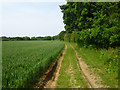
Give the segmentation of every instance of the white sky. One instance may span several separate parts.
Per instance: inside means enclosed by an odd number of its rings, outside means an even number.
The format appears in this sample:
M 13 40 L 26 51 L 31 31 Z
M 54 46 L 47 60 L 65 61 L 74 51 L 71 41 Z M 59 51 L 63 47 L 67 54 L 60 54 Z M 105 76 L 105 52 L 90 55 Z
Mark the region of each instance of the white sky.
M 17 36 L 31 36 L 29 37 L 38 36 L 51 36 L 59 34 L 60 31 L 64 30 L 64 26 L 62 16 L 63 15 L 59 7 L 59 5 L 62 5 L 66 3 L 66 2 L 62 0 L 61 2 L 56 2 L 53 0 L 52 1 L 54 2 L 46 2 L 48 1 L 44 2 L 42 0 L 38 2 L 35 0 L 34 2 L 31 0 L 30 0 L 26 2 L 14 2 L 13 0 L 10 2 L 5 2 L 6 0 L 4 2 L 0 3 L 1 4 L 2 4 L 0 15 L 1 15 L 0 21 L 0 25 L 2 25 L 0 29 L 2 30 L 2 36 L 12 36 L 10 37 Z

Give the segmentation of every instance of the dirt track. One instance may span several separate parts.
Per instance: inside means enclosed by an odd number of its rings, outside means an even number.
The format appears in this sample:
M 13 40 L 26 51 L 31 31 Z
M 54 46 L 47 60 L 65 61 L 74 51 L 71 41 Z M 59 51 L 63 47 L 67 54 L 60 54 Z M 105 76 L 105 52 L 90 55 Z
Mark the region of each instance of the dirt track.
M 40 78 L 40 82 L 36 84 L 36 87 L 34 88 L 56 88 L 56 83 L 59 76 L 59 72 L 61 67 L 61 63 L 63 59 L 67 49 L 67 45 L 65 45 L 65 49 L 63 53 L 61 55 L 59 59 L 51 65 L 45 74 Z M 102 81 L 100 77 L 94 74 L 91 69 L 90 70 L 86 63 L 83 61 L 82 60 L 82 59 L 78 57 L 78 55 L 76 51 L 72 45 L 70 45 L 73 49 L 75 52 L 75 54 L 77 58 L 78 65 L 80 69 L 82 72 L 83 76 L 86 81 L 86 83 L 88 83 L 89 88 L 98 88 L 105 87 L 99 83 Z
M 82 72 L 83 75 L 89 86 L 89 88 L 101 88 L 101 87 L 104 87 L 103 85 L 100 84 L 101 81 L 103 80 L 101 78 L 93 73 L 93 71 L 89 69 L 89 67 L 87 65 L 84 61 L 83 62 L 81 58 L 78 57 L 78 55 L 76 51 L 72 45 L 71 46 L 75 52 L 75 55 L 76 55 L 78 61 L 79 67 Z M 99 83 L 99 84 L 98 84 Z

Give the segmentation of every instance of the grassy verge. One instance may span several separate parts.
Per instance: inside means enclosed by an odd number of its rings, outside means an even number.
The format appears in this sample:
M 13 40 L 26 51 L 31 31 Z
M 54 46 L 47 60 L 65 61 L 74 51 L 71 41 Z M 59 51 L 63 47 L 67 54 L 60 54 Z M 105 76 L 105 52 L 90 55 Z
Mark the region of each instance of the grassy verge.
M 78 87 L 83 88 L 87 88 L 88 86 L 86 82 L 82 76 L 82 74 L 77 65 L 77 59 L 75 55 L 74 50 L 71 48 L 69 43 L 67 43 L 67 50 L 61 65 L 60 74 L 59 78 L 58 76 L 57 84 L 57 88 L 74 88 Z
M 83 48 L 85 47 L 78 48 L 77 44 L 73 43 L 72 44 L 75 48 L 77 51 L 79 55 L 79 57 L 83 57 L 82 58 L 85 62 L 88 66 L 89 65 L 92 70 L 94 70 L 94 72 L 100 76 L 104 82 L 101 83 L 110 87 L 110 88 L 114 88 L 118 87 L 118 65 L 117 67 L 118 63 L 118 49 L 113 49 L 109 48 L 108 50 L 104 49 L 97 49 L 99 50 L 90 48 Z

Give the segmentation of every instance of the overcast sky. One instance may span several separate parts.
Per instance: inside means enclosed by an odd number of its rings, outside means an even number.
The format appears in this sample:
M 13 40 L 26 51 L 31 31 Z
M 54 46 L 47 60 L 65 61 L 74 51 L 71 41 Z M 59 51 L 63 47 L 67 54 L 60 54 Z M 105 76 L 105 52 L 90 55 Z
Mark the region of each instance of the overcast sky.
M 62 5 L 66 3 L 64 2 L 6 2 L 2 3 L 2 21 L 0 23 L 2 23 L 2 36 L 12 36 L 10 37 L 17 36 L 31 36 L 29 37 L 38 36 L 51 36 L 59 34 L 60 31 L 64 30 L 64 26 L 62 16 L 61 9 L 60 11 L 59 5 Z

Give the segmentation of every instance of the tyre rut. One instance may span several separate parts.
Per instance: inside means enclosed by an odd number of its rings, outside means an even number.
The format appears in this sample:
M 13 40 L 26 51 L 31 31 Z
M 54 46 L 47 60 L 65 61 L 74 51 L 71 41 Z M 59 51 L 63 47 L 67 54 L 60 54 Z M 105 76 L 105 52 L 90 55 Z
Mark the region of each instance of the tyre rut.
M 91 72 L 87 65 L 83 62 L 81 58 L 79 58 L 77 53 L 73 46 L 70 44 L 70 45 L 73 49 L 77 58 L 77 60 L 79 67 L 82 72 L 83 76 L 88 84 L 89 86 L 89 88 L 100 88 L 104 86 L 102 85 L 100 85 L 99 83 L 99 85 L 95 82 L 101 82 L 102 80 L 100 77 L 92 73 L 91 75 Z M 96 80 L 95 81 L 95 79 L 96 79 Z
M 67 49 L 67 45 L 65 45 L 65 49 L 58 60 L 54 62 L 53 62 L 46 72 L 42 75 L 38 83 L 36 83 L 35 88 L 55 88 L 57 79 L 58 78 L 61 65 L 62 59 L 63 61 L 64 54 L 65 54 Z

